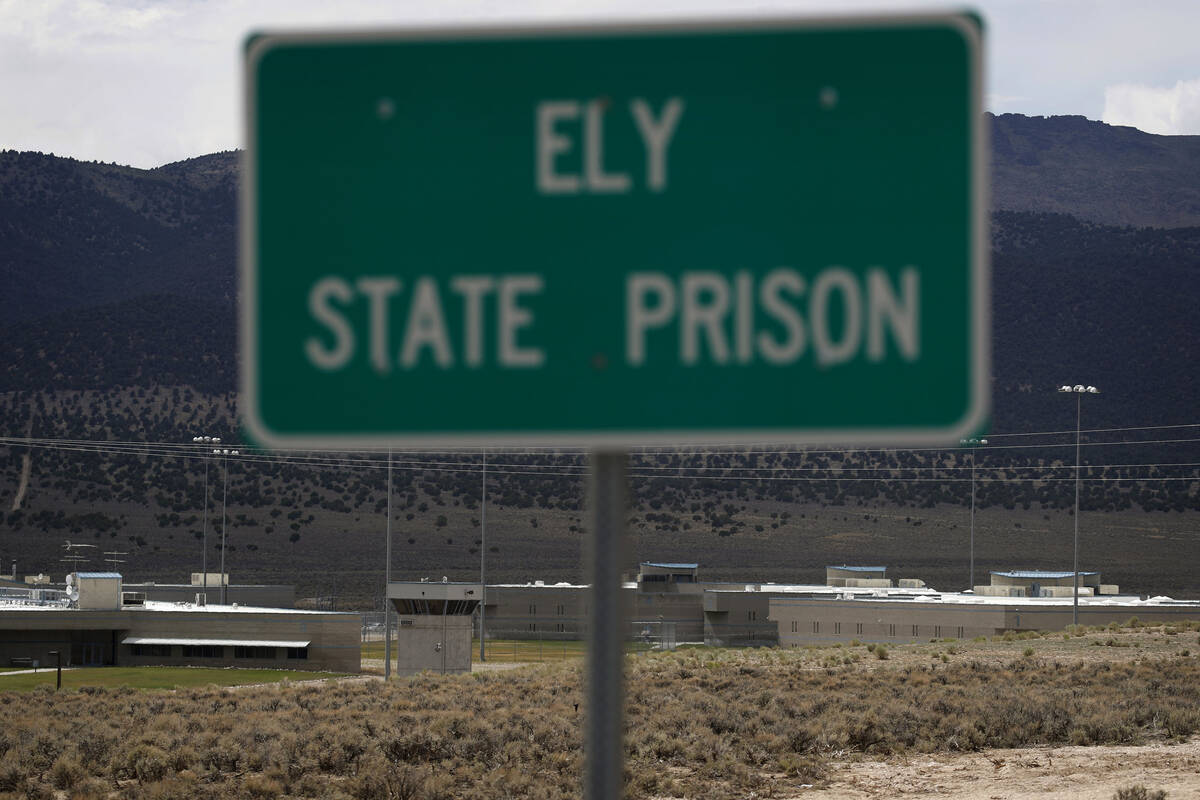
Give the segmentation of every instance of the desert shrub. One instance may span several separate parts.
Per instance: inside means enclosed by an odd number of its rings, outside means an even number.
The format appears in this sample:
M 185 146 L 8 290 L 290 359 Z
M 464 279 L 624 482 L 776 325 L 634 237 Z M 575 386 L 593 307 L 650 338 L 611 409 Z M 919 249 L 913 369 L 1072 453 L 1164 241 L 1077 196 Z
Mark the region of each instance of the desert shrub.
M 281 796 L 284 791 L 284 787 L 279 781 L 261 774 L 255 774 L 247 777 L 242 783 L 243 792 L 254 800 L 272 800 Z
M 1113 796 L 1113 800 L 1166 800 L 1167 794 L 1165 790 L 1158 789 L 1152 790 L 1147 789 L 1144 785 L 1139 784 L 1117 789 Z
M 1162 719 L 1162 726 L 1169 736 L 1176 739 L 1183 739 L 1200 730 L 1200 709 L 1192 708 L 1173 708 L 1166 711 Z
M 886 646 L 882 645 L 878 645 L 874 651 L 875 657 L 880 660 L 886 660 L 890 657 Z
M 11 751 L 0 759 L 0 791 L 7 792 L 15 792 L 23 785 L 28 773 L 14 752 Z
M 826 778 L 828 771 L 827 763 L 819 756 L 811 754 L 802 755 L 792 754 L 786 754 L 781 756 L 778 763 L 779 769 L 789 777 L 802 783 L 817 784 Z
M 77 752 L 84 766 L 107 764 L 113 747 L 116 741 L 115 737 L 106 734 L 99 731 L 92 731 L 88 736 L 80 738 L 76 744 Z
M 107 799 L 111 790 L 110 785 L 106 782 L 97 778 L 92 777 L 86 778 L 74 787 L 69 795 L 69 800 L 102 800 Z
M 50 768 L 48 776 L 51 783 L 56 789 L 70 789 L 84 777 L 84 771 L 81 765 L 73 756 L 63 755 L 58 758 Z
M 32 779 L 28 779 L 23 788 L 24 796 L 25 800 L 54 800 L 54 792 L 49 786 L 39 781 Z
M 157 746 L 144 743 L 138 743 L 130 748 L 118 754 L 113 766 L 115 777 L 136 779 L 140 784 L 161 781 L 171 769 L 171 755 Z

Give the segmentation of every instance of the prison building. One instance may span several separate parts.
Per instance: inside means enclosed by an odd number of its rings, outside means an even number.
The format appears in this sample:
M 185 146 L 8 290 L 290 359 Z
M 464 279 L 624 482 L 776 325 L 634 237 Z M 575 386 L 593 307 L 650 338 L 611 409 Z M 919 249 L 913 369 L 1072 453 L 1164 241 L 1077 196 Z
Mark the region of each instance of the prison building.
M 586 585 L 536 581 L 526 584 L 500 584 L 487 586 L 484 610 L 487 635 L 491 638 L 509 639 L 574 640 L 586 638 L 590 613 L 590 587 Z M 698 563 L 640 563 L 637 579 L 623 582 L 624 617 L 633 624 L 648 623 L 673 629 L 678 641 L 699 642 L 703 640 L 704 630 L 702 609 L 704 588 L 711 585 L 698 582 Z
M 963 593 L 934 594 L 930 596 L 907 598 L 895 595 L 843 595 L 835 597 L 771 597 L 769 616 L 778 626 L 780 646 L 795 646 L 848 641 L 900 643 L 946 639 L 969 639 L 979 636 L 996 636 L 1008 631 L 1059 631 L 1072 624 L 1073 606 L 1071 598 L 980 596 Z M 1132 617 L 1151 622 L 1173 622 L 1200 618 L 1200 602 L 1121 596 L 1100 598 L 1080 597 L 1079 624 L 1093 626 L 1126 621 Z
M 590 586 L 565 583 L 547 584 L 541 581 L 526 584 L 500 584 L 487 586 L 483 612 L 488 637 L 500 639 L 575 640 L 586 638 L 590 609 Z M 633 610 L 633 592 L 629 583 L 623 594 L 627 619 Z
M 359 672 L 361 662 L 359 615 L 251 607 L 147 600 L 140 592 L 126 592 L 119 573 L 77 572 L 65 590 L 30 588 L 20 594 L 10 588 L 0 595 L 0 664 L 17 666 L 48 665 L 57 662 L 50 652 L 60 652 L 64 666 L 139 666 L 144 665 L 246 667 Z

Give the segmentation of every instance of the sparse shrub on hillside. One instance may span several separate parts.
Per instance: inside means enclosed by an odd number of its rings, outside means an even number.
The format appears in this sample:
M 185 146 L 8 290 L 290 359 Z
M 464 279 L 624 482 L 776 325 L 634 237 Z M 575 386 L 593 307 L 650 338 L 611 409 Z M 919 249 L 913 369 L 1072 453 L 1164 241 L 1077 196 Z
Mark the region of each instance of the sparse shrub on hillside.
M 1140 784 L 1130 786 L 1118 789 L 1113 796 L 1113 800 L 1166 800 L 1167 794 L 1166 790 L 1157 789 L 1151 790 Z

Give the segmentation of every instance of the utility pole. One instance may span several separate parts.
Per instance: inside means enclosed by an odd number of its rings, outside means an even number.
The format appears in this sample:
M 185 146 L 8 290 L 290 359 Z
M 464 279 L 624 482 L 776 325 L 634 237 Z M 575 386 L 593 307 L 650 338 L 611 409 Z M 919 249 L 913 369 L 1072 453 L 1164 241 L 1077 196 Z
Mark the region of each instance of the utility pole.
M 392 494 L 393 490 L 392 471 L 392 451 L 389 446 L 388 453 L 387 480 L 387 520 L 385 530 L 386 541 L 385 550 L 385 580 L 384 603 L 384 624 L 385 632 L 384 637 L 385 649 L 384 658 L 385 662 L 384 669 L 385 681 L 390 679 L 391 669 L 391 630 L 390 626 L 391 606 L 388 596 L 388 587 L 390 586 L 391 546 Z
M 482 483 L 481 506 L 481 543 L 480 547 L 481 557 L 480 576 L 481 592 L 479 633 L 480 641 L 480 662 L 486 661 L 485 646 L 485 618 L 486 596 L 486 516 L 487 494 L 487 452 L 484 448 L 482 455 Z

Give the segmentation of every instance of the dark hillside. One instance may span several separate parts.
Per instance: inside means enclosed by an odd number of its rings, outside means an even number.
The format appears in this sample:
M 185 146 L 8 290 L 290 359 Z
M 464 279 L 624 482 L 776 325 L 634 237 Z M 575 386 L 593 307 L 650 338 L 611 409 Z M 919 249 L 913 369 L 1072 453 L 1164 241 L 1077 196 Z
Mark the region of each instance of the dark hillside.
M 124 301 L 146 294 L 169 292 L 233 305 L 234 296 L 236 193 L 236 154 L 217 154 L 149 171 L 57 158 L 46 154 L 0 152 L 0 280 L 6 289 L 0 296 L 0 322 L 13 323 L 68 310 Z
M 1200 225 L 1200 136 L 1158 136 L 1127 127 L 1112 126 L 1078 116 L 1028 117 L 1018 114 L 990 115 L 991 125 L 993 209 L 1062 213 L 1110 225 L 1173 227 Z
M 944 589 L 965 587 L 964 554 L 972 463 L 978 468 L 979 568 L 1062 568 L 1068 561 L 1074 495 L 1073 434 L 1074 416 L 1073 400 L 1053 391 L 1062 382 L 1096 383 L 1105 393 L 1084 399 L 1084 429 L 1199 423 L 1200 226 L 1200 164 L 1199 137 L 1159 137 L 1073 118 L 1004 117 L 994 118 L 993 312 L 994 362 L 993 446 L 979 450 L 847 451 L 687 451 L 645 454 L 635 460 L 631 523 L 639 557 L 701 562 L 709 579 L 820 580 L 824 564 L 875 560 Z M 0 446 L 0 556 L 20 555 L 22 569 L 58 571 L 63 538 L 79 538 L 129 551 L 126 572 L 135 579 L 175 580 L 198 568 L 205 503 L 203 454 L 187 443 L 199 432 L 237 442 L 236 253 L 237 153 L 220 153 L 144 170 L 5 151 L 0 159 L 0 436 L 41 439 Z M 229 460 L 229 554 L 237 580 L 299 582 L 301 594 L 338 594 L 368 605 L 379 580 L 386 468 L 379 454 L 254 453 Z M 1195 433 L 1186 428 L 1085 434 L 1081 522 L 1092 567 L 1131 590 L 1196 596 L 1200 500 Z M 494 453 L 489 466 L 488 563 L 494 580 L 578 579 L 584 460 L 578 453 Z M 481 551 L 478 453 L 406 453 L 396 471 L 395 575 L 472 577 Z M 214 515 L 223 496 L 212 459 L 208 506 Z M 207 546 L 211 557 L 219 552 L 211 516 Z M 1032 439 L 1002 435 L 1043 432 Z
M 1200 355 L 1200 327 L 1196 311 L 1200 293 L 1200 228 L 1158 229 L 1112 228 L 1082 221 L 1065 215 L 998 212 L 993 221 L 994 430 L 1005 432 L 1060 429 L 1073 415 L 1066 398 L 1046 397 L 1056 384 L 1082 382 L 1100 386 L 1105 395 L 1087 406 L 1089 427 L 1119 427 L 1140 419 L 1167 422 L 1195 422 L 1200 376 L 1192 366 Z

